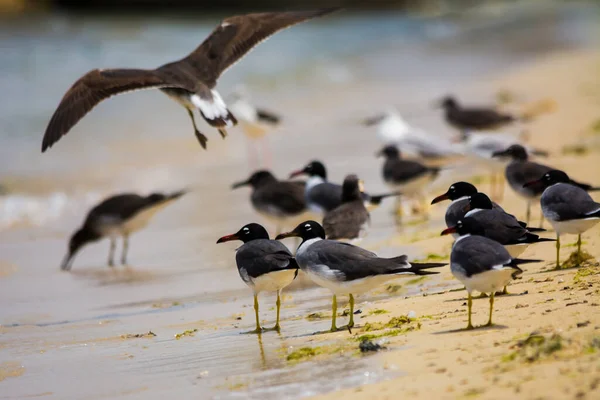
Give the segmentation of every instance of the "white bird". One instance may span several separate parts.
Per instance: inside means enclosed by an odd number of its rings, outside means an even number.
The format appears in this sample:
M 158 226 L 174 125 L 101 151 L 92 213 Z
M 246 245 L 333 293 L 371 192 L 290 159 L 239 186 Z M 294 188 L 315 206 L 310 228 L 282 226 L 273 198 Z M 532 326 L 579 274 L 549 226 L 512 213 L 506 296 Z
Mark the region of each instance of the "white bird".
M 420 128 L 409 125 L 403 117 L 394 109 L 390 107 L 385 113 L 365 120 L 364 124 L 368 126 L 377 125 L 377 136 L 384 146 L 393 145 L 398 147 L 405 153 L 420 157 L 428 161 L 446 161 L 447 158 L 461 156 L 461 146 L 454 145 L 448 138 L 438 135 L 432 134 Z

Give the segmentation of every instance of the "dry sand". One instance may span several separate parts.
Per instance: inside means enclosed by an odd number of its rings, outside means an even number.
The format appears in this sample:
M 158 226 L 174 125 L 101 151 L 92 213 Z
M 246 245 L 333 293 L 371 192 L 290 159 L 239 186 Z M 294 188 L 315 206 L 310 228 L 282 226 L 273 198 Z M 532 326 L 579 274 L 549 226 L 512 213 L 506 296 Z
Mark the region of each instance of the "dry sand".
M 529 399 L 600 399 L 600 270 L 600 224 L 584 234 L 585 248 L 593 257 L 586 266 L 555 271 L 551 261 L 528 265 L 522 278 L 509 287 L 511 295 L 496 298 L 494 309 L 495 327 L 466 331 L 466 291 L 458 289 L 446 291 L 438 294 L 383 301 L 373 304 L 372 308 L 386 310 L 390 313 L 362 318 L 359 324 L 383 322 L 413 309 L 419 317 L 420 329 L 384 339 L 389 350 L 382 360 L 388 368 L 401 370 L 405 375 L 394 379 L 317 397 L 321 399 L 393 399 L 400 398 L 433 399 L 475 398 L 480 399 L 518 398 Z M 478 88 L 484 91 L 506 90 L 517 94 L 522 102 L 551 98 L 558 104 L 557 110 L 530 123 L 531 143 L 551 151 L 549 159 L 541 161 L 564 169 L 579 180 L 600 184 L 599 122 L 600 114 L 600 55 L 591 53 L 562 53 L 547 57 L 529 67 L 511 72 Z M 552 260 L 554 256 L 554 243 L 544 243 L 529 248 L 521 257 Z M 523 218 L 525 204 L 507 189 L 502 206 Z M 488 299 L 474 300 L 474 324 L 483 324 L 487 321 Z M 439 254 L 441 248 L 447 251 L 451 239 L 441 238 L 419 242 L 429 251 Z M 573 249 L 574 235 L 563 239 L 562 258 L 563 262 Z M 577 155 L 568 150 L 579 144 L 586 144 L 588 151 Z M 453 279 L 447 270 L 442 278 Z M 381 334 L 390 329 L 368 333 Z M 356 335 L 366 334 L 358 328 Z M 439 213 L 443 207 L 433 209 Z

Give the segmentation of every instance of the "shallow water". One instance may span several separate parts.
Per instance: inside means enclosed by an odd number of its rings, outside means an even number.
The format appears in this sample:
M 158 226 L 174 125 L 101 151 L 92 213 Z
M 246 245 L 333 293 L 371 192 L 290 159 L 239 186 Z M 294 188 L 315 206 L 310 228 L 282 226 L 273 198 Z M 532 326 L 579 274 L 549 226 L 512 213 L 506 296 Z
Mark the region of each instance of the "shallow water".
M 3 380 L 1 397 L 45 396 L 55 398 L 161 398 L 192 393 L 217 398 L 296 398 L 379 380 L 402 373 L 403 365 L 385 369 L 376 356 L 363 357 L 340 356 L 328 362 L 309 362 L 290 367 L 284 357 L 295 347 L 314 344 L 312 333 L 328 329 L 329 321 L 306 321 L 306 314 L 329 309 L 330 293 L 298 281 L 285 295 L 281 336 L 269 331 L 259 337 L 241 334 L 253 327 L 252 297 L 234 269 L 234 244 L 215 245 L 217 238 L 259 218 L 250 208 L 247 190 L 230 191 L 230 184 L 249 175 L 246 140 L 236 128 L 224 142 L 212 129 L 203 127 L 209 138 L 209 152 L 199 149 L 184 111 L 160 93 L 142 92 L 116 98 L 100 105 L 45 155 L 39 153 L 42 132 L 58 100 L 76 77 L 93 67 L 154 66 L 181 56 L 196 46 L 217 20 L 111 19 L 54 15 L 2 24 L 0 41 L 5 57 L 0 58 L 0 86 L 11 96 L 0 104 L 0 182 L 9 193 L 0 197 L 0 360 L 20 363 L 26 371 L 20 376 Z M 314 158 L 324 159 L 335 182 L 351 171 L 360 174 L 370 192 L 386 191 L 380 177 L 380 161 L 373 156 L 378 147 L 373 131 L 362 127 L 357 122 L 393 103 L 412 122 L 442 135 L 451 133 L 430 103 L 451 90 L 470 99 L 492 102 L 491 96 L 469 88 L 481 78 L 523 64 L 551 51 L 597 45 L 596 25 L 599 9 L 589 6 L 549 7 L 542 11 L 523 6 L 502 15 L 487 13 L 431 19 L 393 14 L 345 14 L 297 26 L 271 39 L 225 74 L 218 87 L 225 96 L 238 82 L 245 82 L 258 103 L 281 112 L 285 118 L 284 127 L 268 136 L 272 151 L 272 169 L 282 177 Z M 105 268 L 108 249 L 106 241 L 87 247 L 76 260 L 71 273 L 58 272 L 69 234 L 80 224 L 87 209 L 105 195 L 124 190 L 145 192 L 192 187 L 193 191 L 158 214 L 148 228 L 132 237 L 129 256 L 131 267 Z M 406 252 L 411 258 L 423 256 L 420 248 L 409 243 L 398 245 L 401 237 L 433 235 L 443 225 L 439 215 L 430 222 L 397 228 L 390 217 L 391 201 L 372 213 L 373 229 L 361 244 L 388 257 Z M 271 326 L 274 318 L 274 296 L 261 296 L 261 317 Z M 120 339 L 120 335 L 144 333 L 152 330 L 156 338 Z M 460 169 L 446 173 L 436 184 L 441 189 Z M 175 340 L 174 335 L 189 329 L 198 329 L 194 336 Z M 360 297 L 363 302 L 385 297 L 385 292 Z M 408 287 L 401 295 L 418 292 L 423 287 Z M 447 284 L 433 279 L 426 285 Z

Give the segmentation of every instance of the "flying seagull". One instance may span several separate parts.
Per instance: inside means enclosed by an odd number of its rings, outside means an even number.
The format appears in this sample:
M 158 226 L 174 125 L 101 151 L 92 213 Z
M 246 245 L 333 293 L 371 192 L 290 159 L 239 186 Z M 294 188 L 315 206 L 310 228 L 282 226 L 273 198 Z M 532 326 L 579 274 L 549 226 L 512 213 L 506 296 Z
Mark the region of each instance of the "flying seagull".
M 156 193 L 146 196 L 129 193 L 112 196 L 106 199 L 91 209 L 86 217 L 82 227 L 75 232 L 70 239 L 67 253 L 61 266 L 61 270 L 70 270 L 76 253 L 85 245 L 106 237 L 110 237 L 110 247 L 108 265 L 112 267 L 114 263 L 114 254 L 116 246 L 116 238 L 120 236 L 123 238 L 123 245 L 121 263 L 126 265 L 126 259 L 130 234 L 144 228 L 148 223 L 155 213 L 187 192 L 179 191 L 170 194 Z
M 256 13 L 227 18 L 221 22 L 197 49 L 183 59 L 163 65 L 155 69 L 94 69 L 77 80 L 64 96 L 49 122 L 42 143 L 42 152 L 46 151 L 64 135 L 97 104 L 112 96 L 131 91 L 145 89 L 158 89 L 182 105 L 187 111 L 193 123 L 195 134 L 204 149 L 208 138 L 197 129 L 193 112 L 198 107 L 203 118 L 211 125 L 218 129 L 223 138 L 227 135 L 225 128 L 236 124 L 236 118 L 231 114 L 222 98 L 214 88 L 220 75 L 239 60 L 254 47 L 278 31 L 304 21 L 333 12 L 338 8 L 327 8 L 309 11 Z
M 285 245 L 278 241 L 269 239 L 269 235 L 264 227 L 256 223 L 250 223 L 241 228 L 237 233 L 224 236 L 217 240 L 217 244 L 240 239 L 244 244 L 236 250 L 236 262 L 241 279 L 254 291 L 254 306 L 256 322 L 256 328 L 255 333 L 259 333 L 263 330 L 260 325 L 258 295 L 262 291 L 277 291 L 276 310 L 276 324 L 273 330 L 280 331 L 280 311 L 281 301 L 280 297 L 282 289 L 291 284 L 298 274 L 298 266 L 292 255 Z

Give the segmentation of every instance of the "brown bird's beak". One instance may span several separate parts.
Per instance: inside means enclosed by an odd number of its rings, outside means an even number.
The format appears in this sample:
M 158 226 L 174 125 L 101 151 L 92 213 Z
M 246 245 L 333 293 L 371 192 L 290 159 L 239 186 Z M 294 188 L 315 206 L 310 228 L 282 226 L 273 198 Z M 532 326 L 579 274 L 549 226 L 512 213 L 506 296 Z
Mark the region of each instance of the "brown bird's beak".
M 232 235 L 227 235 L 222 237 L 218 239 L 217 244 L 226 242 L 230 241 L 239 240 L 239 236 L 238 238 L 237 234 L 230 234 Z
M 304 170 L 295 170 L 297 171 L 293 171 L 289 176 L 289 179 L 296 178 L 294 177 L 300 176 L 306 173 L 305 172 Z
M 451 227 L 446 229 L 441 232 L 440 236 L 446 235 L 454 233 L 457 233 L 457 228 L 455 227 Z
M 445 200 L 449 200 L 449 197 L 447 193 L 442 194 L 434 198 L 431 202 L 432 205 L 440 202 Z
M 294 230 L 286 233 L 282 233 L 276 236 L 275 240 L 280 240 L 285 238 L 294 237 L 300 237 L 300 235 Z

